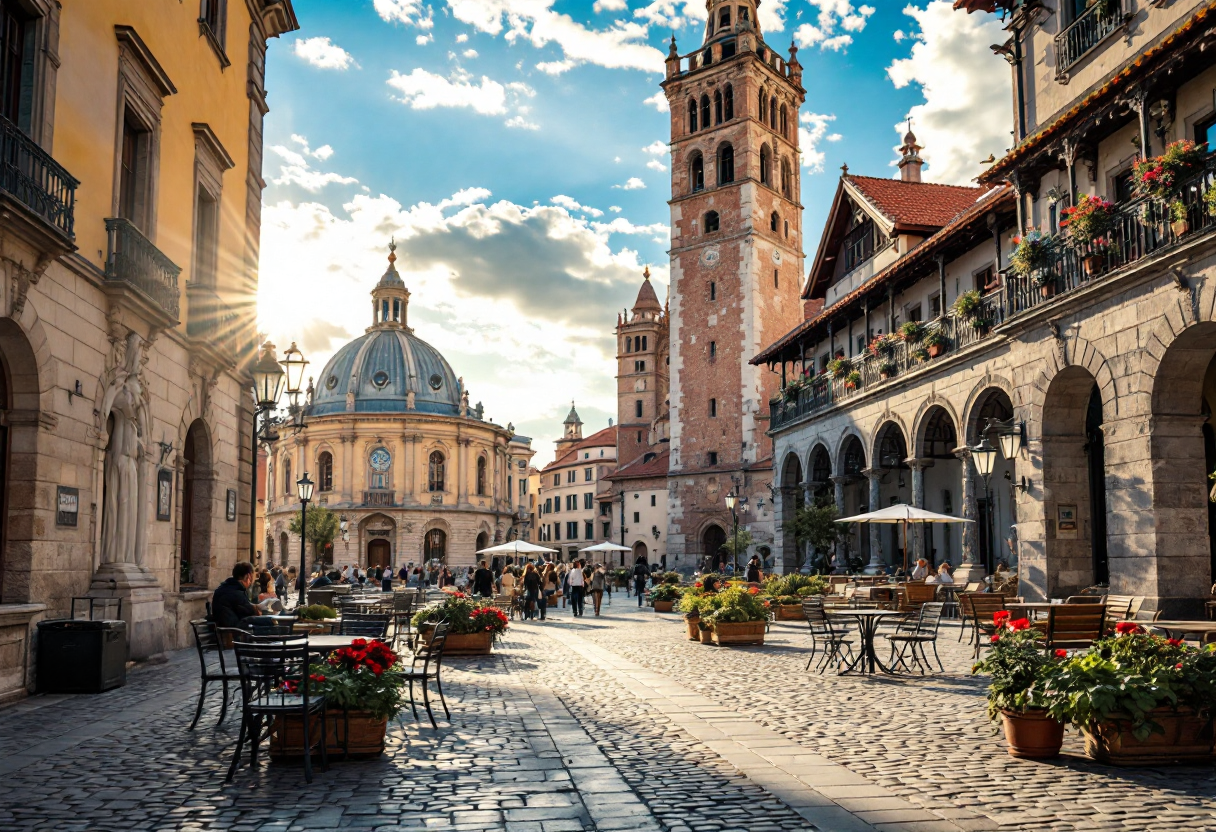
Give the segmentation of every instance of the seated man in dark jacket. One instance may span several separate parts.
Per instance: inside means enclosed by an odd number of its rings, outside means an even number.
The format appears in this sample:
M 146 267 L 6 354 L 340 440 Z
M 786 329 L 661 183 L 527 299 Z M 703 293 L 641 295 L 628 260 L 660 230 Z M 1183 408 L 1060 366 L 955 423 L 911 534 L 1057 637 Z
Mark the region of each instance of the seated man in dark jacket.
M 227 579 L 215 590 L 212 600 L 212 619 L 218 627 L 241 627 L 243 619 L 260 615 L 259 609 L 249 601 L 247 591 L 254 581 L 255 568 L 248 562 L 237 562 L 232 569 L 232 577 Z
M 310 588 L 317 588 L 330 586 L 334 583 L 328 575 L 323 573 L 310 583 Z

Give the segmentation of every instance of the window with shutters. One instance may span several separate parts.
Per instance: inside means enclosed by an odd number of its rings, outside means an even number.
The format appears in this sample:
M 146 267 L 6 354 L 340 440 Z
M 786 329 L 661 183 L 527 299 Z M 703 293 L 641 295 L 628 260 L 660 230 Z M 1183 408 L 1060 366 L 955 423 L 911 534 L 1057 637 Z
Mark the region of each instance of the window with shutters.
M 584 522 L 584 536 L 586 540 L 594 540 L 594 528 L 593 521 L 588 520 Z
M 35 43 L 37 19 L 30 16 L 16 0 L 4 0 L 0 5 L 0 35 L 3 39 L 0 72 L 0 113 L 27 134 L 31 134 L 34 94 L 34 61 L 38 52 Z

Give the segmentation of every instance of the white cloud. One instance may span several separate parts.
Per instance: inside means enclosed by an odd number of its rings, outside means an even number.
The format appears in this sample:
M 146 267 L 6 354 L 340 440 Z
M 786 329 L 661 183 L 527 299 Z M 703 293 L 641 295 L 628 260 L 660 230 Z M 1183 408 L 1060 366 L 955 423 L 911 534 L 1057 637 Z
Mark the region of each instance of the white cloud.
M 627 0 L 595 0 L 593 7 L 594 12 L 599 13 L 606 11 L 615 12 L 624 11 L 628 9 Z
M 768 36 L 784 30 L 785 22 L 786 0 L 766 0 L 757 11 L 761 31 Z
M 456 43 L 464 43 L 469 40 L 469 36 L 465 33 L 461 33 L 455 38 Z
M 657 159 L 652 159 L 646 163 L 646 167 L 650 169 L 662 172 L 667 170 L 667 166 L 662 162 Z
M 795 30 L 794 37 L 800 47 L 812 47 L 817 46 L 823 51 L 841 51 L 853 43 L 853 36 L 845 33 L 857 33 L 863 31 L 869 19 L 877 9 L 868 5 L 862 5 L 854 8 L 850 0 L 809 0 L 810 4 L 819 9 L 816 24 L 804 23 Z
M 999 21 L 991 16 L 954 13 L 950 0 L 935 0 L 922 9 L 909 6 L 903 10 L 918 26 L 908 58 L 895 60 L 886 71 L 897 89 L 918 84 L 925 101 L 908 110 L 927 165 L 925 177 L 940 183 L 967 184 L 983 170 L 978 161 L 992 153 L 1001 156 L 1010 142 L 1008 129 L 1011 78 L 1001 62 L 991 54 L 988 44 L 1002 42 L 1004 34 Z M 894 126 L 900 137 L 907 128 L 905 122 Z
M 646 187 L 645 183 L 639 177 L 631 177 L 623 184 L 612 185 L 612 188 L 626 190 L 636 190 L 645 189 Z
M 895 42 L 899 43 L 905 40 L 907 36 L 905 32 L 898 29 L 894 31 L 893 36 Z
M 478 83 L 474 83 L 472 75 L 457 69 L 449 79 L 421 68 L 417 68 L 406 76 L 394 70 L 386 83 L 400 94 L 398 100 L 415 110 L 425 110 L 439 107 L 458 108 L 468 108 L 484 115 L 498 115 L 507 113 L 506 102 L 507 92 L 503 85 L 483 75 Z
M 355 184 L 359 180 L 333 172 L 319 171 L 313 168 L 310 159 L 327 160 L 334 153 L 329 145 L 324 145 L 314 151 L 310 149 L 306 138 L 294 134 L 291 140 L 299 146 L 299 151 L 280 145 L 272 145 L 269 150 L 284 160 L 277 177 L 271 177 L 271 181 L 280 185 L 296 185 L 311 193 L 317 193 L 330 184 Z
M 802 166 L 811 173 L 820 173 L 824 170 L 825 152 L 817 148 L 820 140 L 837 141 L 842 137 L 838 134 L 827 135 L 828 125 L 836 119 L 835 115 L 805 112 L 800 115 L 799 138 L 799 143 L 802 153 Z
M 660 140 L 657 140 L 642 148 L 643 152 L 655 156 L 666 155 L 668 152 L 668 144 Z
M 530 121 L 523 115 L 517 115 L 507 120 L 504 124 L 509 128 L 532 130 L 539 130 L 539 125 Z
M 664 92 L 660 91 L 643 100 L 643 103 L 652 106 L 659 112 L 669 112 L 669 104 Z
M 429 7 L 424 7 L 422 0 L 374 0 L 374 9 L 384 21 L 401 23 L 423 29 L 429 29 L 433 27 L 432 11 Z
M 650 4 L 634 10 L 634 16 L 658 27 L 675 30 L 690 26 L 704 26 L 706 13 L 705 3 L 699 3 L 694 0 L 654 0 Z
M 425 34 L 416 36 L 415 41 L 417 45 L 422 46 L 426 45 L 434 40 L 433 35 L 429 34 Z
M 479 57 L 479 53 L 474 49 L 469 48 L 465 50 L 462 54 L 463 57 L 467 59 L 473 59 Z
M 608 207 L 610 211 L 616 213 L 620 213 L 623 209 L 619 206 L 614 206 L 616 205 Z
M 590 207 L 582 205 L 571 197 L 564 195 L 558 195 L 551 198 L 550 202 L 556 205 L 563 207 L 572 212 L 580 212 L 593 217 L 599 217 L 603 216 L 603 211 Z
M 646 225 L 635 225 L 626 218 L 618 217 L 607 223 L 592 222 L 591 226 L 598 231 L 606 233 L 649 236 L 656 242 L 665 243 L 669 242 L 670 227 L 661 223 Z
M 544 73 L 555 76 L 565 73 L 574 67 L 574 62 L 569 60 L 564 60 L 560 61 L 542 62 L 536 64 L 536 69 Z
M 296 40 L 293 47 L 293 53 L 313 66 L 324 69 L 345 70 L 349 68 L 358 66 L 352 55 L 332 42 L 329 37 L 314 37 Z

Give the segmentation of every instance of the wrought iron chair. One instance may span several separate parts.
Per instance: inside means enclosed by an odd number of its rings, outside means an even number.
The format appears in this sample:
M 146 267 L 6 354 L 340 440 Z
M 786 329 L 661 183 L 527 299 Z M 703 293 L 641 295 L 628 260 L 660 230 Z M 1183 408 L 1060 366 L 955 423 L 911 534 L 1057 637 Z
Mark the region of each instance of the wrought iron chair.
M 222 686 L 222 702 L 221 711 L 217 726 L 223 723 L 226 716 L 229 698 L 228 682 L 239 684 L 239 674 L 235 666 L 229 669 L 228 664 L 229 658 L 225 654 L 220 636 L 213 622 L 203 619 L 190 621 L 195 636 L 196 648 L 200 662 L 201 684 L 196 712 L 188 730 L 194 730 L 201 716 L 209 682 L 219 682 Z
M 811 635 L 811 650 L 805 670 L 810 670 L 822 641 L 823 647 L 823 654 L 817 668 L 820 675 L 835 658 L 838 664 L 853 660 L 852 645 L 847 627 L 836 628 L 825 610 L 820 598 L 807 598 L 802 601 L 803 612 Z
M 312 655 L 305 639 L 275 643 L 236 641 L 234 647 L 238 664 L 242 696 L 242 721 L 233 759 L 226 778 L 229 783 L 235 774 L 244 744 L 249 741 L 251 766 L 256 766 L 259 744 L 270 732 L 263 733 L 263 720 L 299 714 L 302 719 L 305 776 L 307 782 L 312 783 L 311 751 L 314 744 L 320 745 L 322 767 L 327 768 L 326 743 L 326 699 L 310 691 L 309 662 Z M 316 735 L 311 732 L 312 716 L 320 714 L 320 731 Z M 289 681 L 295 684 L 295 692 L 286 692 L 284 683 Z
M 344 612 L 341 620 L 338 625 L 338 635 L 354 635 L 370 638 L 387 639 L 388 629 L 394 618 L 394 613 L 366 613 Z
M 905 662 L 905 657 L 911 659 L 923 676 L 925 669 L 931 670 L 923 645 L 932 644 L 940 671 L 945 672 L 936 648 L 938 631 L 944 607 L 944 602 L 929 602 L 921 605 L 920 612 L 916 620 L 908 622 L 905 628 L 887 636 L 891 646 L 891 658 L 888 663 L 892 669 L 902 667 L 910 672 L 912 668 Z
M 437 622 L 429 640 L 419 639 L 413 651 L 411 666 L 404 674 L 409 686 L 410 703 L 415 721 L 419 721 L 414 691 L 416 681 L 421 687 L 424 706 L 433 728 L 437 728 L 429 696 L 429 682 L 433 680 L 449 723 L 451 718 L 442 688 L 441 675 L 443 653 L 449 626 L 446 622 Z

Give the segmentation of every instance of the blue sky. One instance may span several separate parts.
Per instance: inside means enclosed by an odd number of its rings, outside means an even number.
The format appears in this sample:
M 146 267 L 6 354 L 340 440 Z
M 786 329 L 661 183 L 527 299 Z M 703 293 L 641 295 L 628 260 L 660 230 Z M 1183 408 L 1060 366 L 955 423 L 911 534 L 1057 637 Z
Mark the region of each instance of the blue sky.
M 665 285 L 669 183 L 667 167 L 668 114 L 659 109 L 663 54 L 673 30 L 681 53 L 692 51 L 703 35 L 704 3 L 616 0 L 294 0 L 302 30 L 271 44 L 267 73 L 271 111 L 266 120 L 261 325 L 278 344 L 299 340 L 318 375 L 327 356 L 370 324 L 367 294 L 384 267 L 384 246 L 396 234 L 400 268 L 413 294 L 409 320 L 420 336 L 438 346 L 494 420 L 537 438 L 538 462 L 546 462 L 572 398 L 590 429 L 602 427 L 615 411 L 613 313 L 633 300 L 644 264 Z M 810 259 L 844 161 L 853 173 L 892 176 L 898 124 L 911 113 L 928 162 L 929 180 L 963 182 L 980 172 L 976 161 L 1008 144 L 1008 69 L 987 47 L 1004 39 L 994 17 L 951 12 L 948 0 L 854 3 L 849 0 L 768 0 L 759 7 L 763 36 L 776 49 L 799 43 L 807 97 L 802 113 L 804 231 Z

